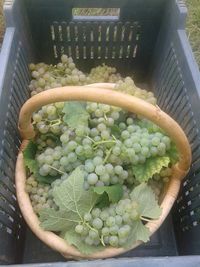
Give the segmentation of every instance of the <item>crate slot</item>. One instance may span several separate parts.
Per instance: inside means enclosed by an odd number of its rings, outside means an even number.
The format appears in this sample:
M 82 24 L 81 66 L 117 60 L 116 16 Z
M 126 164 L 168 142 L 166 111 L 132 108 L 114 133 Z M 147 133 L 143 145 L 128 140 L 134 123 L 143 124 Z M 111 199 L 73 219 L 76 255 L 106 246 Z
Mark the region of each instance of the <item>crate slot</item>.
M 135 58 L 137 54 L 138 43 L 139 39 L 139 32 L 138 34 L 139 27 L 138 23 L 132 23 L 128 22 L 124 23 L 118 22 L 96 22 L 98 21 L 90 22 L 77 22 L 74 21 L 70 22 L 55 22 L 50 26 L 51 38 L 53 45 L 54 57 L 56 58 L 60 57 L 63 51 L 68 51 L 70 46 L 72 51 L 71 56 L 77 59 L 92 59 L 96 58 L 101 59 L 134 58 Z M 83 53 L 83 47 L 85 47 L 86 52 Z M 62 49 L 59 49 L 60 52 L 58 53 L 58 47 L 62 47 Z M 102 51 L 100 51 L 99 47 L 102 47 Z M 86 51 L 90 51 L 89 53 Z

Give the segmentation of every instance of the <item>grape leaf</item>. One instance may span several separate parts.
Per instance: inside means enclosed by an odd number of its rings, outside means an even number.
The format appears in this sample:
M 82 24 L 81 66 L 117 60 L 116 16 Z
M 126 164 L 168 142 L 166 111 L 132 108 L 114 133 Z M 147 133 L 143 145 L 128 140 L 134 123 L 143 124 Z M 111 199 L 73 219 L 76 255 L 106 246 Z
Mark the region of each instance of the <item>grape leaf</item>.
M 71 216 L 78 215 L 81 219 L 84 214 L 90 211 L 95 204 L 97 200 L 98 196 L 92 189 L 87 191 L 83 189 L 84 177 L 84 172 L 79 169 L 81 168 L 76 168 L 68 178 L 68 179 L 62 182 L 60 186 L 55 187 L 53 191 L 53 197 L 56 204 L 61 210 L 66 210 L 71 212 Z
M 59 136 L 52 133 L 47 133 L 45 134 L 40 135 L 46 140 L 46 139 L 50 139 L 54 141 L 55 143 L 55 144 L 59 145 L 61 143 L 60 140 Z
M 63 118 L 64 122 L 68 124 L 69 127 L 75 129 L 80 126 L 88 126 L 89 113 L 86 110 L 85 104 L 80 102 L 72 101 L 74 102 L 66 102 L 63 109 L 63 113 L 65 114 Z
M 121 133 L 120 129 L 115 123 L 112 127 L 111 125 L 111 134 L 115 136 L 116 138 L 120 137 Z
M 149 241 L 150 232 L 148 228 L 143 224 L 141 220 L 137 220 L 139 221 L 135 221 L 131 226 L 131 231 L 125 245 L 124 246 L 125 248 L 129 248 L 137 241 L 141 241 L 145 242 Z
M 101 195 L 105 192 L 108 196 L 110 202 L 115 203 L 117 202 L 122 198 L 123 194 L 123 188 L 121 184 L 117 184 L 115 185 L 109 186 L 105 186 L 95 187 L 93 188 L 94 192 L 100 195 Z
M 35 161 L 35 157 L 37 150 L 37 146 L 33 141 L 29 141 L 28 145 L 26 147 L 23 151 L 24 162 L 26 167 L 28 168 L 31 173 L 35 174 L 37 172 L 38 168 L 37 162 Z
M 69 213 L 69 212 L 61 210 L 57 211 L 51 208 L 45 208 L 47 209 L 42 209 L 39 213 L 41 223 L 41 227 L 46 230 L 55 231 L 60 231 L 73 226 L 74 223 L 78 223 L 80 220 L 79 216 L 78 218 L 76 218 L 72 219 L 72 218 Z
M 31 140 L 26 147 L 23 152 L 24 162 L 25 166 L 27 167 L 31 174 L 32 172 L 34 176 L 38 182 L 49 184 L 60 177 L 59 175 L 55 176 L 48 175 L 46 176 L 41 176 L 39 173 L 39 169 L 36 159 L 35 161 L 35 157 L 37 150 L 37 145 Z
M 158 204 L 155 198 L 155 195 L 152 190 L 146 183 L 143 183 L 133 189 L 130 195 L 133 202 L 137 203 L 136 209 L 140 216 L 140 218 L 131 225 L 131 232 L 125 246 L 127 247 L 131 247 L 131 246 L 134 242 L 139 240 L 145 242 L 149 241 L 150 232 L 148 228 L 142 223 L 142 218 L 154 219 L 158 219 L 161 214 L 161 209 Z
M 140 216 L 141 216 L 152 219 L 158 219 L 161 214 L 161 209 L 158 204 L 155 198 L 155 195 L 151 188 L 145 183 L 143 183 L 138 186 L 134 188 L 130 195 L 132 200 L 138 203 L 137 211 L 139 212 Z
M 170 158 L 166 156 L 154 157 L 147 159 L 145 163 L 143 164 L 138 164 L 132 167 L 132 171 L 137 181 L 138 180 L 140 182 L 145 182 L 149 180 L 154 174 L 159 173 L 163 167 L 168 167 L 168 166 L 170 162 Z
M 97 200 L 96 204 L 95 206 L 101 209 L 105 207 L 109 206 L 110 202 L 109 199 L 108 194 L 104 192 L 105 193 L 101 194 Z
M 83 187 L 84 181 L 84 172 L 77 168 L 72 173 L 67 180 L 63 181 L 60 185 L 55 187 L 53 191 L 53 197 L 55 202 L 59 208 L 58 211 L 51 209 L 44 209 L 38 214 L 40 215 L 41 227 L 46 230 L 60 232 L 61 237 L 65 239 L 68 243 L 73 245 L 77 247 L 82 253 L 88 254 L 102 249 L 102 246 L 95 247 L 87 245 L 83 242 L 80 236 L 75 231 L 75 226 L 80 223 L 84 222 L 83 214 L 90 212 L 94 206 L 99 196 L 92 190 L 85 191 Z
M 64 238 L 70 245 L 74 245 L 76 247 L 84 254 L 90 254 L 105 249 L 104 247 L 99 245 L 98 247 L 94 246 L 87 245 L 80 237 L 80 235 L 76 233 L 76 232 L 71 229 L 65 233 Z

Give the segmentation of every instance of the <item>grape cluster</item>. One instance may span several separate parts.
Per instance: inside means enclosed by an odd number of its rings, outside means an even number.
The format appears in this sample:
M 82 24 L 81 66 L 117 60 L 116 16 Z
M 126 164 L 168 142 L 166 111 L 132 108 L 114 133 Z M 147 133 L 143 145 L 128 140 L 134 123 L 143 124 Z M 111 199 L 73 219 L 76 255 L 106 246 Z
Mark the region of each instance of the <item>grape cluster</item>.
M 41 134 L 44 134 L 51 133 L 55 135 L 59 135 L 61 132 L 63 126 L 65 125 L 62 120 L 62 110 L 64 106 L 64 104 L 63 102 L 59 102 L 54 104 L 43 106 L 39 111 L 34 113 L 32 117 L 34 126 Z
M 170 149 L 171 143 L 170 139 L 163 133 L 159 132 L 153 132 L 149 131 L 145 124 L 138 125 L 138 119 L 128 116 L 124 123 L 124 117 L 120 121 L 120 117 L 123 113 L 121 109 L 103 104 L 91 103 L 87 103 L 86 109 L 90 116 L 90 122 L 89 127 L 84 126 L 80 126 L 73 130 L 63 123 L 59 124 L 59 132 L 56 132 L 60 140 L 60 145 L 55 146 L 55 142 L 50 142 L 45 148 L 46 142 L 40 141 L 39 145 L 43 152 L 37 154 L 37 160 L 39 167 L 39 171 L 40 175 L 45 176 L 49 175 L 54 176 L 65 173 L 71 173 L 72 170 L 81 165 L 85 168 L 86 175 L 85 188 L 87 188 L 91 185 L 105 185 L 121 183 L 126 179 L 129 184 L 134 184 L 134 178 L 130 171 L 123 169 L 123 164 L 143 164 L 150 157 L 161 156 L 165 155 L 168 149 Z M 61 107 L 64 107 L 62 102 L 61 106 L 57 106 L 51 114 L 47 112 L 49 107 L 53 108 L 54 106 L 45 106 L 40 112 L 40 116 L 47 121 L 57 118 L 61 112 Z M 115 125 L 118 129 L 118 136 L 112 133 L 112 127 Z M 39 121 L 36 126 L 41 125 L 45 121 Z M 52 125 L 45 125 L 51 130 Z
M 151 92 L 146 91 L 148 90 L 141 89 L 136 86 L 134 82 L 130 77 L 127 77 L 123 80 L 121 80 L 116 83 L 114 90 L 126 93 L 142 99 L 149 103 L 153 104 L 154 106 L 156 103 L 156 98 L 155 98 L 153 93 Z
M 123 246 L 127 242 L 129 235 L 131 231 L 131 227 L 132 223 L 140 218 L 137 208 L 138 207 L 138 203 L 131 200 L 130 195 L 129 196 L 130 190 L 124 185 L 124 195 L 122 199 L 116 204 L 112 204 L 108 207 L 102 209 L 98 208 L 94 208 L 91 212 L 84 215 L 84 223 L 76 225 L 75 230 L 80 236 L 81 239 L 87 244 L 96 246 L 100 244 L 104 245 L 110 245 L 114 247 Z
M 112 152 L 109 159 L 111 163 L 114 162 L 120 157 L 123 163 L 128 163 L 135 164 L 141 163 L 141 164 L 145 163 L 146 159 L 152 157 L 158 156 L 162 156 L 166 154 L 167 150 L 169 150 L 171 146 L 171 142 L 169 137 L 164 134 L 159 132 L 153 133 L 149 133 L 148 129 L 140 127 L 137 123 L 132 117 L 128 117 L 126 122 L 120 122 L 119 124 L 120 134 L 120 138 L 116 142 L 112 149 Z
M 31 63 L 29 67 L 33 78 L 29 86 L 30 91 L 32 96 L 45 90 L 70 85 L 83 85 L 100 82 L 101 83 L 105 82 L 116 83 L 114 90 L 122 92 L 133 95 L 146 101 L 154 105 L 156 104 L 156 99 L 153 93 L 141 89 L 136 86 L 132 78 L 128 77 L 122 78 L 120 74 L 116 72 L 116 68 L 108 66 L 104 64 L 91 69 L 89 75 L 85 74 L 76 68 L 75 64 L 72 58 L 62 54 L 61 58 L 61 62 L 54 66 L 43 63 L 35 64 Z
M 84 85 L 88 83 L 88 79 L 84 73 L 77 69 L 74 63 L 72 58 L 67 56 L 68 55 L 62 55 L 61 60 L 58 64 L 54 66 L 45 64 L 45 63 L 34 64 L 30 64 L 29 67 L 31 71 L 32 79 L 29 88 L 31 91 L 31 96 L 36 95 L 36 94 L 49 89 L 70 85 Z
M 172 174 L 172 169 L 168 167 L 167 168 L 163 168 L 160 173 L 153 175 L 152 179 L 149 180 L 148 183 L 151 188 L 155 194 L 157 200 L 158 200 L 165 186 L 170 180 L 170 178 Z
M 103 64 L 102 65 L 91 69 L 90 73 L 88 77 L 89 81 L 89 83 L 100 83 L 107 82 L 114 83 L 122 79 L 120 74 L 118 73 L 116 73 L 116 68 L 107 66 L 108 65 Z
M 95 159 L 90 160 L 86 160 L 85 165 L 83 166 L 85 173 L 85 177 L 84 188 L 87 190 L 91 186 L 105 186 L 117 184 L 123 184 L 124 182 L 128 177 L 128 173 L 123 167 L 119 165 L 115 165 L 115 166 L 109 163 L 105 164 L 103 162 L 103 158 L 99 156 L 97 156 L 93 158 Z
M 57 209 L 57 207 L 53 200 L 52 194 L 51 187 L 50 185 L 45 185 L 41 183 L 38 183 L 33 175 L 31 175 L 26 181 L 26 192 L 29 193 L 30 199 L 35 213 L 39 213 L 40 210 L 44 208 L 52 208 Z

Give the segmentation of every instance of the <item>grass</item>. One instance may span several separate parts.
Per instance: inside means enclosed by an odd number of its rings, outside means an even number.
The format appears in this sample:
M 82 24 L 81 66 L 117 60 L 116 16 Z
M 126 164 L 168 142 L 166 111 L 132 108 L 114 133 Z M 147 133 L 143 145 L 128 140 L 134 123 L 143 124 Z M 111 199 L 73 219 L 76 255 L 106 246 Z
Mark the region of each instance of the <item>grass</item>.
M 189 14 L 187 22 L 187 29 L 188 37 L 194 52 L 195 57 L 200 67 L 200 0 L 186 0 L 187 5 Z
M 200 0 L 185 0 L 188 8 L 189 14 L 187 22 L 187 29 L 188 37 L 192 46 L 196 60 L 200 67 Z M 97 9 L 93 8 L 94 9 L 87 9 L 83 8 L 85 9 L 74 9 L 74 15 L 118 15 L 117 10 L 113 8 L 107 9 L 106 10 L 101 8 Z M 0 0 L 0 43 L 2 42 L 4 30 L 4 25 L 3 12 L 3 4 L 4 0 Z

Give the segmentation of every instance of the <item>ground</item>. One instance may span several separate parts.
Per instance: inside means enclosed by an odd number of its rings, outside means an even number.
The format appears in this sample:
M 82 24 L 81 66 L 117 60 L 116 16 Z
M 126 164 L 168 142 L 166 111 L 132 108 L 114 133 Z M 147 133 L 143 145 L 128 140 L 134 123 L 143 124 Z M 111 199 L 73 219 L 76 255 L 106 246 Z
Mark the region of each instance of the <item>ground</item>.
M 194 52 L 194 54 L 199 65 L 200 67 L 200 0 L 185 0 L 188 8 L 189 16 L 188 14 L 187 25 L 187 33 Z M 4 23 L 3 16 L 2 14 L 3 8 L 2 8 L 4 0 L 0 0 L 0 44 L 2 41 L 4 30 Z M 103 9 L 99 9 L 94 12 L 97 12 L 102 15 L 105 14 Z M 85 9 L 81 11 L 76 10 L 74 14 L 77 14 L 77 12 L 85 13 Z M 110 9 L 109 12 L 114 13 L 115 13 L 115 9 Z M 91 10 L 87 10 L 87 14 L 89 12 L 91 15 Z

